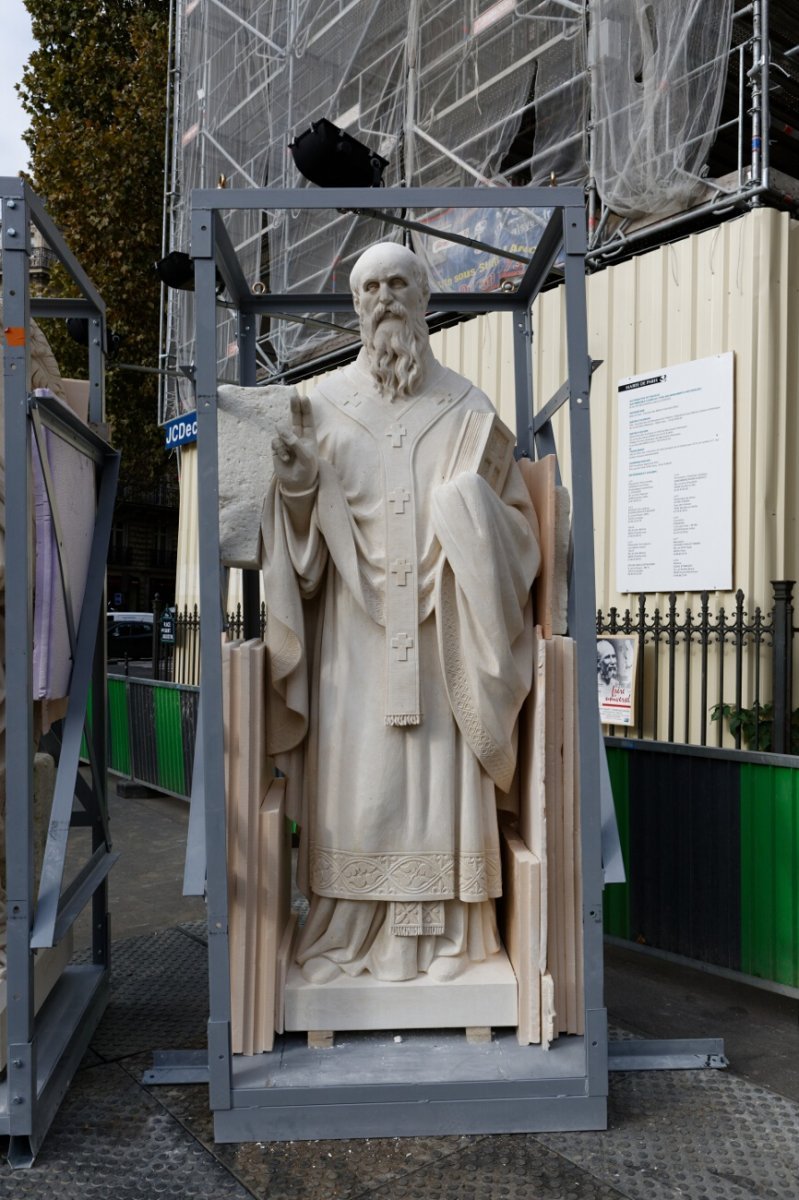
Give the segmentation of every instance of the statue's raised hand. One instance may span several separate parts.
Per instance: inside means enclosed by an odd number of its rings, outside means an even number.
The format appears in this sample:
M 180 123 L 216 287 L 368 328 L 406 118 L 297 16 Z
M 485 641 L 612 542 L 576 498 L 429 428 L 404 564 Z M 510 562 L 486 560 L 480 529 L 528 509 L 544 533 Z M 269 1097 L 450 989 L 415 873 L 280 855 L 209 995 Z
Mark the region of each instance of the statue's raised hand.
M 281 485 L 289 492 L 304 492 L 314 487 L 318 474 L 318 451 L 313 416 L 309 399 L 295 395 L 290 401 L 291 417 L 291 429 L 285 426 L 280 427 L 272 441 L 272 451 L 275 472 Z

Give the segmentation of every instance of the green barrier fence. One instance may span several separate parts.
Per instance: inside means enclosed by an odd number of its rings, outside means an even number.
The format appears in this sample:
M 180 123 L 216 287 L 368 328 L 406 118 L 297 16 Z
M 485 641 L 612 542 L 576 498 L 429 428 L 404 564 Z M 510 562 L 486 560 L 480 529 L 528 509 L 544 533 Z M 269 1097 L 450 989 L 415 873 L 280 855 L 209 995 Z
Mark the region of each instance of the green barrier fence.
M 108 676 L 109 770 L 128 779 L 180 797 L 190 797 L 199 692 L 199 688 L 130 677 Z
M 732 751 L 697 756 L 677 747 L 608 746 L 608 758 L 628 882 L 605 887 L 605 932 L 612 936 L 793 989 L 799 989 L 799 768 L 795 759 L 752 762 Z

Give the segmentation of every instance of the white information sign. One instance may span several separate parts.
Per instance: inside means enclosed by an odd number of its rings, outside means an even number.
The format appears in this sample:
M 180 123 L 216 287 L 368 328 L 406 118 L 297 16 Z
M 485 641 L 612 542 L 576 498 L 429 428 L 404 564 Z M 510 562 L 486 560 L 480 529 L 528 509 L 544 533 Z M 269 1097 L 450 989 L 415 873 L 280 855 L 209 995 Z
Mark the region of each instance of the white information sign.
M 617 583 L 619 592 L 728 590 L 732 587 L 733 481 L 733 356 L 731 352 L 620 380 L 618 390 Z

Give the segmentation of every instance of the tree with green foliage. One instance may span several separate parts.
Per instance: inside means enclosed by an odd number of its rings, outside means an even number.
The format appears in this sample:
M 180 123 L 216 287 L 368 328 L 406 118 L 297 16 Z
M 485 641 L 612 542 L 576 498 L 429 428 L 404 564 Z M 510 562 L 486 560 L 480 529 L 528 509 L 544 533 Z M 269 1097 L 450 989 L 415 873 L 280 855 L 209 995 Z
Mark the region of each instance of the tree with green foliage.
M 31 154 L 32 184 L 106 302 L 109 327 L 121 336 L 120 359 L 127 363 L 158 366 L 159 285 L 151 266 L 161 251 L 165 110 L 168 64 L 168 0 L 25 0 L 37 46 L 30 56 L 18 89 L 30 122 L 26 138 Z M 123 480 L 149 485 L 162 475 L 167 463 L 157 422 L 157 376 L 110 369 L 107 378 L 107 405 L 114 443 L 122 450 Z M 64 376 L 86 375 L 86 351 L 70 340 L 60 322 L 53 322 L 46 328 Z M 56 271 L 49 286 L 50 294 L 65 294 L 64 276 Z

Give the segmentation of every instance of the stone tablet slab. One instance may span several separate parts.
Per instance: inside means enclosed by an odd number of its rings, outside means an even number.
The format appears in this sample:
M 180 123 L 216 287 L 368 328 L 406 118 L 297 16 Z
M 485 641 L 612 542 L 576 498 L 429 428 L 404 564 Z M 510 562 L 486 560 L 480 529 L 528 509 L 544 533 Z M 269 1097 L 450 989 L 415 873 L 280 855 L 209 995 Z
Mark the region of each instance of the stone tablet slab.
M 279 426 L 291 426 L 290 400 L 299 394 L 295 388 L 277 385 L 246 387 L 225 384 L 218 387 L 218 430 L 220 555 L 224 566 L 255 569 L 259 567 L 260 524 L 265 497 L 273 475 L 271 444 Z
M 285 1030 L 299 1032 L 318 1030 L 348 1031 L 385 1029 L 466 1028 L 471 1026 L 516 1027 L 518 1023 L 517 980 L 506 954 L 501 951 L 484 962 L 472 964 L 453 980 L 438 981 L 421 973 L 416 979 L 397 983 L 380 981 L 365 973 L 353 978 L 343 974 L 325 984 L 314 984 L 305 980 L 298 965 L 291 964 L 285 990 Z

